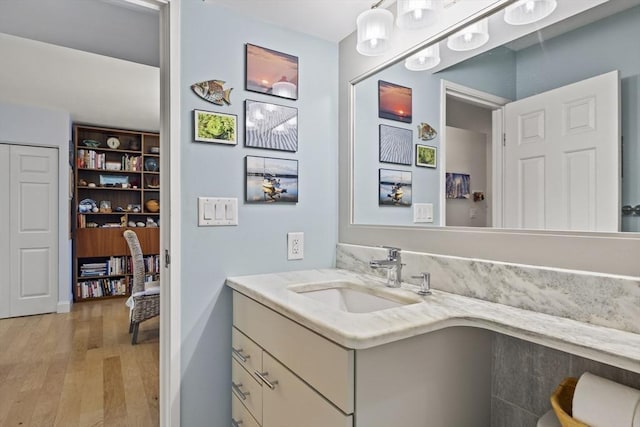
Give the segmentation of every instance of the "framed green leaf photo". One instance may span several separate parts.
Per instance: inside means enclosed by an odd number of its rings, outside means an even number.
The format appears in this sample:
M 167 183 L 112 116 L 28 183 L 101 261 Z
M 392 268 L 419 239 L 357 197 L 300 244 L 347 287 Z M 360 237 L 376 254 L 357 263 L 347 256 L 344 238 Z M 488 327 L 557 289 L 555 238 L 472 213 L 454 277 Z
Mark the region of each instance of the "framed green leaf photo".
M 433 168 L 437 168 L 437 148 L 435 147 L 417 144 L 416 147 L 416 166 Z
M 210 142 L 231 145 L 237 145 L 237 115 L 199 110 L 194 110 L 194 140 L 197 142 Z

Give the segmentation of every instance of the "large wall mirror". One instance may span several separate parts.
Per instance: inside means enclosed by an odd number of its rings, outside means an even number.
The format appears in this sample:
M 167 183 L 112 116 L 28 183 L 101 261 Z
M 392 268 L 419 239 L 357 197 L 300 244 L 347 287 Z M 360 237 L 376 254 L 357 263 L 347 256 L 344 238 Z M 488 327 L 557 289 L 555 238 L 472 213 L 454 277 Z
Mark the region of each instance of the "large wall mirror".
M 355 83 L 352 92 L 352 224 L 419 227 L 455 226 L 536 230 L 640 232 L 640 8 L 640 0 L 610 0 L 594 6 L 578 1 L 559 0 L 557 10 L 539 23 L 515 26 L 505 22 L 503 10 L 487 18 L 489 41 L 477 48 L 460 52 L 448 37 L 429 47 L 421 56 L 410 58 L 409 68 L 432 67 L 421 71 L 409 70 L 404 58 Z M 474 41 L 475 34 L 462 34 L 461 43 Z

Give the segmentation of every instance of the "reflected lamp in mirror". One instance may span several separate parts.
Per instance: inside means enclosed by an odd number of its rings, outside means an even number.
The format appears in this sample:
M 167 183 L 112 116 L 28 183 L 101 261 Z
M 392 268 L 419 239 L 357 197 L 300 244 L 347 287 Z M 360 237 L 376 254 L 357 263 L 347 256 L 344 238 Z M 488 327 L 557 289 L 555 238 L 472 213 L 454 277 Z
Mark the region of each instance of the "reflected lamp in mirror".
M 435 44 L 409 57 L 405 61 L 405 67 L 411 71 L 424 71 L 436 67 L 441 61 L 439 44 Z
M 361 13 L 357 19 L 357 44 L 356 48 L 359 53 L 366 56 L 377 56 L 382 54 L 388 49 L 393 25 L 393 15 L 389 10 L 377 8 L 376 4 L 373 8 Z
M 447 41 L 447 47 L 452 50 L 457 51 L 466 51 L 476 49 L 482 46 L 488 42 L 489 38 L 488 23 L 488 19 L 483 19 L 462 29 L 449 37 Z
M 504 20 L 511 25 L 524 25 L 533 23 L 541 20 L 553 13 L 557 6 L 557 0 L 520 0 L 505 9 Z
M 431 0 L 397 0 L 397 16 L 396 23 L 399 28 L 402 29 L 412 30 L 424 28 L 435 22 L 436 16 L 435 1 Z
M 277 82 L 272 85 L 272 93 L 277 96 L 283 97 L 285 98 L 296 99 L 297 89 L 296 85 L 292 83 L 285 80 L 282 80 Z

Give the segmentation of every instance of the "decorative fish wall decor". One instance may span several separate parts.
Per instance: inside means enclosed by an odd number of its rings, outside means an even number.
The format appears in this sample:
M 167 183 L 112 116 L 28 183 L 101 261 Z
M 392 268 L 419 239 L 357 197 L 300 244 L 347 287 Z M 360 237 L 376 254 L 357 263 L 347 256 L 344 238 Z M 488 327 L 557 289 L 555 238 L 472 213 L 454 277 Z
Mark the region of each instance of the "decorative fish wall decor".
M 191 86 L 192 90 L 201 98 L 216 105 L 231 105 L 230 97 L 230 93 L 234 88 L 224 89 L 223 86 L 225 82 L 220 80 L 210 80 L 196 83 Z
M 428 141 L 434 139 L 437 135 L 437 133 L 435 129 L 428 124 L 426 123 L 421 123 L 418 127 L 418 136 L 421 140 Z

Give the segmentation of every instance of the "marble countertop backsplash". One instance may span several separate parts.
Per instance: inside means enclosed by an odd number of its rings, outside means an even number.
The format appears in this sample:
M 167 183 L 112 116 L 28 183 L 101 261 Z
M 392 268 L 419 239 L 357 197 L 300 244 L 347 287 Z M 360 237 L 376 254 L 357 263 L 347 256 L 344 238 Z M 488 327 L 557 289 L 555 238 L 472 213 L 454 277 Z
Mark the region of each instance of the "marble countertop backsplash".
M 450 293 L 583 322 L 640 334 L 640 277 L 618 276 L 479 260 L 407 251 L 402 251 L 402 260 L 406 265 L 402 271 L 403 281 L 419 285 L 420 279 L 410 278 L 423 272 L 430 272 L 432 288 Z M 385 271 L 371 269 L 368 265 L 370 260 L 384 258 L 388 252 L 382 248 L 344 244 L 337 244 L 336 267 L 356 272 L 384 277 Z
M 418 286 L 406 283 L 399 289 L 387 288 L 380 277 L 342 269 L 322 269 L 233 277 L 227 279 L 228 286 L 346 348 L 365 349 L 450 327 L 478 327 L 515 337 L 632 371 L 640 373 L 640 334 L 540 312 L 488 301 L 480 296 L 470 297 L 434 289 L 432 296 L 419 297 L 416 293 Z M 392 293 L 401 299 L 418 301 L 412 304 L 366 313 L 353 313 L 340 310 L 293 291 L 291 287 L 331 281 L 347 282 L 366 287 L 374 294 L 382 295 Z M 340 264 L 344 265 L 348 257 L 354 269 L 360 269 L 358 259 L 379 258 L 380 250 L 366 248 L 353 257 L 350 248 L 339 249 Z M 406 277 L 425 269 L 425 265 L 411 266 L 413 262 L 409 253 L 404 253 L 407 262 Z M 503 289 L 476 294 L 481 296 L 492 295 L 497 298 L 508 292 Z M 434 274 L 433 285 L 437 289 L 442 287 L 442 274 Z M 445 264 L 429 263 L 432 273 L 438 273 L 436 266 L 446 271 Z M 459 280 L 450 276 L 447 280 Z M 523 284 L 523 293 L 528 287 Z

